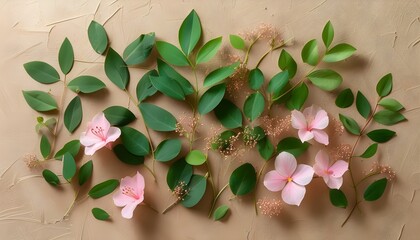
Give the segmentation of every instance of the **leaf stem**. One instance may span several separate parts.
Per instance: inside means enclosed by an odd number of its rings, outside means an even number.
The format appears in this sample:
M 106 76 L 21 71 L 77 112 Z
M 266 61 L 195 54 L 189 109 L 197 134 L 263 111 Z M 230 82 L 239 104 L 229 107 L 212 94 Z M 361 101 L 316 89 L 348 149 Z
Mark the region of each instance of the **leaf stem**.
M 342 228 L 347 222 L 353 213 L 356 208 L 360 202 L 357 202 L 353 207 L 350 212 L 346 219 L 345 220 L 341 225 Z
M 226 189 L 229 185 L 229 183 L 227 183 L 219 192 L 214 199 L 208 215 L 208 218 L 210 218 L 213 211 L 217 202 L 217 201 L 221 195 Z
M 259 66 L 262 62 L 268 55 L 269 54 L 273 51 L 281 48 L 286 45 L 286 44 L 292 40 L 294 39 L 292 38 L 289 39 L 283 42 L 277 46 L 273 46 L 263 54 L 257 63 L 255 68 L 258 68 Z
M 213 194 L 213 199 L 215 198 L 216 194 L 213 178 L 212 172 L 211 170 L 211 166 L 210 166 L 208 158 L 207 157 L 206 163 L 208 174 L 208 178 L 211 185 L 212 190 Z
M 52 156 L 54 156 L 55 151 L 55 147 L 57 138 L 58 130 L 59 130 L 60 118 L 63 112 L 65 95 L 67 86 L 66 83 L 66 79 L 67 75 L 64 75 L 63 83 L 63 87 L 62 94 L 60 98 L 59 107 L 59 111 L 53 132 L 52 133 L 52 139 L 50 155 L 46 157 L 48 158 Z
M 175 206 L 179 203 L 179 200 L 177 200 L 174 202 L 166 208 L 163 210 L 162 214 L 164 214 Z
M 74 198 L 73 200 L 70 206 L 69 206 L 62 219 L 64 219 L 69 216 L 69 215 L 72 210 L 79 195 L 80 189 L 76 191 L 75 192 Z
M 245 55 L 244 62 L 243 61 L 244 66 L 246 66 L 248 62 L 249 58 L 249 55 L 251 50 L 254 45 L 259 39 L 261 36 L 259 35 L 256 39 L 252 41 L 247 50 Z

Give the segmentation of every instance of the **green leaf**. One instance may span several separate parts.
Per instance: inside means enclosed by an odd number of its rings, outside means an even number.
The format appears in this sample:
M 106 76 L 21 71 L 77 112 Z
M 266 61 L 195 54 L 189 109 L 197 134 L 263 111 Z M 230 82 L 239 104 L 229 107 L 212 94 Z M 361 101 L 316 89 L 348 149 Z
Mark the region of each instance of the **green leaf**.
M 57 109 L 57 104 L 54 98 L 49 94 L 45 92 L 35 90 L 33 91 L 22 91 L 25 99 L 29 106 L 33 109 L 40 112 L 44 112 L 53 110 Z
M 402 121 L 406 120 L 406 118 L 401 113 L 392 111 L 386 109 L 378 112 L 374 115 L 373 119 L 377 122 L 384 125 L 393 125 Z
M 330 21 L 328 21 L 325 26 L 322 33 L 322 37 L 324 44 L 328 49 L 333 40 L 334 36 L 334 29 Z
M 248 84 L 251 89 L 255 90 L 259 90 L 263 84 L 264 82 L 264 76 L 262 72 L 259 68 L 255 68 L 250 71 L 248 77 Z
M 207 157 L 202 151 L 198 150 L 191 150 L 187 155 L 185 159 L 187 163 L 194 166 L 198 166 L 203 164 L 206 162 L 207 158 Z
M 104 69 L 105 67 L 105 72 L 107 76 L 116 86 L 122 90 L 125 90 L 129 81 L 130 76 L 129 73 L 128 68 L 126 64 L 119 54 L 113 49 L 109 47 L 109 50 L 105 60 Z
M 375 155 L 377 151 L 378 145 L 378 143 L 373 143 L 375 144 L 371 144 L 359 157 L 364 158 L 369 158 Z
M 234 47 L 236 49 L 243 50 L 245 47 L 245 42 L 241 37 L 237 35 L 232 35 L 232 33 L 229 37 L 230 42 L 233 48 Z
M 70 133 L 73 133 L 81 123 L 83 114 L 82 108 L 81 101 L 79 96 L 75 96 L 68 105 L 64 113 L 64 124 Z
M 277 146 L 277 153 L 286 152 L 287 152 L 297 157 L 304 153 L 308 148 L 310 144 L 307 142 L 301 142 L 300 139 L 293 137 L 287 137 L 281 140 L 280 140 Z
M 167 162 L 174 159 L 174 158 L 178 156 L 182 148 L 182 143 L 180 139 L 166 139 L 159 144 L 156 149 L 155 152 L 154 156 L 157 161 L 162 162 Z
M 398 101 L 392 98 L 386 98 L 388 99 L 384 99 L 380 100 L 378 104 L 383 107 L 389 110 L 396 112 L 401 110 L 404 109 L 404 106 Z
M 254 121 L 257 118 L 262 114 L 264 110 L 265 102 L 263 95 L 259 92 L 256 92 L 247 97 L 245 101 L 243 109 L 245 115 L 250 121 Z
M 74 62 L 74 53 L 73 48 L 68 38 L 65 38 L 60 48 L 58 57 L 59 65 L 61 70 L 64 74 L 68 74 L 71 70 L 73 66 Z
M 347 88 L 340 92 L 335 101 L 336 106 L 340 107 L 341 108 L 345 108 L 349 107 L 353 104 L 354 100 L 354 96 L 350 88 Z
M 94 217 L 98 220 L 104 221 L 109 219 L 110 217 L 110 215 L 104 210 L 100 208 L 93 208 L 91 211 Z
M 199 40 L 201 36 L 201 25 L 200 20 L 195 10 L 192 10 L 189 15 L 185 18 L 179 30 L 179 42 L 181 47 L 183 51 L 187 56 L 192 52 Z
M 215 221 L 220 221 L 225 217 L 229 210 L 229 207 L 225 205 L 222 205 L 218 207 L 215 211 L 213 215 L 214 222 Z
M 184 159 L 181 159 L 172 164 L 168 171 L 167 176 L 167 183 L 169 187 L 172 191 L 178 186 L 182 183 L 185 185 L 188 185 L 190 181 L 193 174 L 193 167 L 187 163 Z
M 109 179 L 94 186 L 88 193 L 89 196 L 94 199 L 98 199 L 99 198 L 107 195 L 113 192 L 119 185 L 119 181 L 116 179 Z
M 159 59 L 157 59 L 157 63 L 160 76 L 165 76 L 177 81 L 182 88 L 185 96 L 189 95 L 195 92 L 193 87 L 189 81 L 169 65 L 163 61 Z
M 76 163 L 73 157 L 70 153 L 69 154 L 68 152 L 63 155 L 63 176 L 68 182 L 72 182 L 71 181 L 76 172 L 77 168 Z
M 92 47 L 97 53 L 102 54 L 106 51 L 108 44 L 108 38 L 105 30 L 104 27 L 95 21 L 92 21 L 89 26 L 88 29 L 88 36 L 90 43 Z
M 217 107 L 222 100 L 225 94 L 226 90 L 226 84 L 222 84 L 216 85 L 207 90 L 200 98 L 198 105 L 198 110 L 201 115 L 207 114 L 208 113 Z
M 330 202 L 336 207 L 345 208 L 348 206 L 348 202 L 346 197 L 344 193 L 341 190 L 337 189 L 331 189 L 329 190 Z
M 145 62 L 150 55 L 152 51 L 155 41 L 155 34 L 156 33 L 152 32 L 147 34 L 142 34 L 135 40 L 127 46 L 123 53 L 123 58 L 127 65 L 135 65 L 140 64 Z
M 144 163 L 144 156 L 138 156 L 133 154 L 129 152 L 123 144 L 117 144 L 113 149 L 114 154 L 115 154 L 120 161 L 126 164 L 133 165 L 139 165 Z
M 289 73 L 289 78 L 292 79 L 295 75 L 297 71 L 297 65 L 294 59 L 293 58 L 286 50 L 282 49 L 281 53 L 279 57 L 278 64 L 279 68 L 284 71 L 288 71 Z
M 110 123 L 111 125 L 118 126 L 122 126 L 126 125 L 130 123 L 136 119 L 135 115 L 128 109 L 124 107 L 120 106 L 112 106 L 107 108 L 103 111 L 103 112 L 106 118 Z
M 164 76 L 150 76 L 150 80 L 154 88 L 156 89 L 165 95 L 174 99 L 179 100 L 185 100 L 185 96 L 182 88 L 178 83 L 178 82 L 168 77 Z
M 391 73 L 388 73 L 380 79 L 376 86 L 376 90 L 377 92 L 380 97 L 384 97 L 388 96 L 391 92 L 393 87 L 393 77 Z
M 66 152 L 70 153 L 74 158 L 78 153 L 80 149 L 80 142 L 77 138 L 77 140 L 74 140 L 70 141 L 67 143 L 55 154 L 54 158 L 58 160 L 61 160 L 63 156 Z
M 366 119 L 370 116 L 371 112 L 371 106 L 369 102 L 365 96 L 359 91 L 358 90 L 356 97 L 356 107 L 361 116 L 362 116 Z
M 227 131 L 224 131 L 219 135 L 217 140 L 213 142 L 212 141 L 211 148 L 214 150 L 225 150 L 230 147 L 231 147 L 229 139 L 232 137 L 237 135 L 234 131 L 230 130 L 225 130 Z
M 89 161 L 82 165 L 79 171 L 78 177 L 78 181 L 80 187 L 81 186 L 85 183 L 91 178 L 93 170 L 93 164 L 92 160 L 89 160 Z
M 139 106 L 141 112 L 146 125 L 153 130 L 165 132 L 166 131 L 174 131 L 176 128 L 177 119 L 169 112 L 155 105 L 148 103 L 141 103 Z
M 286 105 L 289 110 L 291 110 L 295 109 L 300 110 L 304 104 L 308 97 L 309 91 L 308 87 L 307 86 L 305 83 L 303 83 L 297 87 L 292 91 L 291 96 L 288 100 L 287 99 Z
M 384 143 L 388 141 L 393 138 L 396 134 L 396 132 L 386 129 L 376 129 L 378 130 L 374 130 L 366 134 L 372 140 L 378 143 Z
M 225 128 L 230 129 L 241 127 L 242 125 L 243 120 L 241 110 L 234 104 L 230 101 L 226 99 L 222 99 L 222 100 L 218 106 L 214 109 L 215 114 L 217 118 Z
M 257 142 L 257 146 L 260 156 L 267 161 L 268 160 L 273 156 L 274 152 L 274 147 L 272 143 L 270 141 L 268 137 L 265 137 L 263 138 Z
M 215 56 L 220 48 L 222 41 L 222 37 L 218 37 L 209 41 L 204 45 L 201 47 L 197 54 L 196 59 L 196 65 L 207 62 Z
M 274 95 L 273 98 L 275 98 L 275 96 L 280 95 L 279 93 L 284 89 L 289 82 L 289 75 L 288 71 L 283 71 L 273 76 L 269 82 L 267 90 L 268 90 L 268 92 Z
M 259 126 L 255 126 L 257 127 L 250 128 L 249 135 L 253 140 L 258 141 L 262 140 L 266 135 L 264 129 L 263 129 Z M 244 137 L 249 134 L 245 134 L 243 135 Z
M 51 171 L 47 169 L 44 169 L 42 173 L 43 178 L 47 181 L 46 182 L 50 184 L 50 185 L 57 186 L 60 184 L 60 181 L 57 175 Z
M 364 199 L 367 201 L 375 201 L 379 199 L 383 194 L 386 188 L 387 183 L 387 179 L 386 178 L 382 178 L 372 183 L 372 184 L 368 186 L 364 193 Z
M 51 146 L 48 139 L 45 135 L 42 135 L 40 143 L 40 149 L 41 155 L 42 155 L 44 159 L 47 159 L 51 152 Z
M 233 194 L 238 196 L 245 195 L 249 193 L 255 188 L 256 184 L 256 172 L 254 167 L 249 163 L 245 163 L 233 171 L 230 177 L 229 181 L 229 185 Z
M 310 81 L 316 86 L 323 90 L 330 91 L 331 91 L 339 87 L 343 80 L 341 76 L 336 72 L 332 70 L 328 69 L 320 69 L 322 70 L 317 70 L 311 73 L 307 76 Z
M 139 81 L 136 88 L 136 93 L 138 101 L 141 102 L 147 98 L 147 97 L 152 96 L 157 92 L 157 90 L 152 84 L 150 78 L 152 76 L 158 76 L 158 74 L 156 70 L 151 70 L 144 74 L 142 78 Z
M 235 72 L 235 69 L 239 66 L 239 62 L 236 62 L 232 64 L 231 65 L 222 67 L 215 70 L 208 74 L 204 80 L 204 84 L 203 85 L 204 87 L 208 87 L 219 83 L 227 78 Z
M 190 208 L 198 204 L 201 199 L 202 199 L 206 191 L 207 184 L 207 180 L 204 176 L 198 175 L 193 175 L 191 178 L 189 185 L 188 183 L 188 188 L 189 190 L 187 195 L 185 195 L 181 202 L 181 204 L 185 207 Z
M 125 126 L 120 128 L 121 130 L 121 137 L 122 143 L 127 150 L 131 153 L 137 156 L 145 156 L 149 154 L 150 150 L 149 140 L 147 138 L 144 134 L 140 132 L 133 128 Z
M 303 62 L 304 62 L 312 66 L 318 65 L 317 64 L 319 60 L 319 55 L 317 41 L 316 39 L 313 39 L 311 40 L 305 44 L 302 50 L 301 55 Z
M 348 58 L 353 55 L 356 50 L 357 49 L 348 44 L 344 43 L 340 44 L 338 44 L 332 48 L 328 50 L 323 59 L 324 62 L 336 62 L 344 60 Z
M 339 114 L 339 118 L 346 130 L 350 133 L 356 135 L 360 135 L 360 131 L 361 131 L 359 126 L 357 122 L 352 118 L 344 115 L 343 114 Z
M 23 64 L 24 68 L 29 75 L 35 80 L 41 83 L 46 84 L 51 84 L 60 81 L 60 77 L 59 74 L 56 69 L 47 63 L 39 61 L 33 61 Z
M 186 56 L 175 46 L 167 42 L 163 41 L 156 41 L 156 46 L 157 50 L 162 58 L 167 62 L 173 65 L 178 66 L 188 66 L 190 65 L 188 60 Z
M 77 93 L 81 92 L 82 93 L 86 93 L 86 94 L 95 92 L 100 90 L 106 87 L 106 86 L 102 81 L 95 77 L 91 76 L 79 76 L 74 79 L 68 83 L 67 87 L 74 92 Z

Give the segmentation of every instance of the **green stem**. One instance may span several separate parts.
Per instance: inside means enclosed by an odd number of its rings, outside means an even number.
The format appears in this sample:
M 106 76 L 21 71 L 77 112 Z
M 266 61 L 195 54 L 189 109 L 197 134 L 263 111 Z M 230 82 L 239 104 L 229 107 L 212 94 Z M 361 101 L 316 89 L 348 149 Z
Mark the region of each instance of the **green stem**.
M 208 158 L 206 161 L 206 164 L 208 172 L 208 178 L 211 185 L 212 190 L 213 194 L 213 199 L 215 198 L 216 194 L 213 178 L 212 171 L 211 173 L 211 169 Z
M 249 55 L 251 50 L 254 45 L 258 40 L 261 37 L 259 36 L 254 40 L 253 40 L 249 46 L 245 55 L 244 62 L 243 61 L 244 66 L 246 66 L 248 62 L 249 58 Z
M 343 227 L 349 219 L 353 213 L 360 202 L 357 202 L 353 207 L 350 212 L 346 219 L 345 220 L 341 225 L 341 227 Z
M 59 128 L 60 120 L 62 113 L 64 113 L 64 111 L 62 111 L 64 107 L 64 103 L 66 90 L 67 86 L 66 85 L 66 76 L 68 75 L 64 75 L 63 83 L 63 87 L 62 94 L 60 98 L 59 107 L 59 112 L 56 123 L 54 129 L 52 133 L 52 140 L 51 147 L 50 156 L 46 157 L 48 158 L 54 155 L 56 142 Z
M 213 213 L 213 211 L 217 202 L 217 201 L 221 195 L 229 185 L 230 184 L 226 184 L 219 192 L 214 199 L 210 210 L 208 216 L 208 218 L 210 218 L 212 213 Z
M 257 63 L 255 68 L 258 68 L 259 66 L 262 62 L 271 52 L 281 48 L 286 45 L 286 44 L 292 40 L 294 39 L 292 38 L 289 39 L 283 42 L 277 46 L 273 46 L 266 52 L 262 56 Z
M 73 208 L 78 197 L 79 193 L 80 190 L 79 190 L 75 191 L 75 193 L 74 198 L 71 204 L 68 208 L 64 215 L 63 214 L 63 219 L 64 219 L 69 216 L 70 213 Z
M 370 173 L 365 176 L 360 180 L 356 183 L 356 187 L 364 181 L 369 178 L 373 176 L 379 175 L 381 173 L 379 172 L 372 172 Z

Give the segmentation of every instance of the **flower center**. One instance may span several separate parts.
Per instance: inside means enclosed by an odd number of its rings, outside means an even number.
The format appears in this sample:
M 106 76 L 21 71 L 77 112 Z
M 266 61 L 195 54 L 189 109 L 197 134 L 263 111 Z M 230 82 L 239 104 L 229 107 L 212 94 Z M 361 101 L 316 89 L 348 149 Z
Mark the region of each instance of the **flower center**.
M 93 134 L 104 141 L 106 140 L 105 130 L 101 127 L 95 126 L 95 127 L 91 129 L 92 134 Z
M 121 190 L 124 195 L 131 197 L 135 199 L 139 199 L 140 197 L 135 193 L 133 188 L 129 186 L 124 186 Z
M 287 182 L 291 182 L 293 179 L 290 177 L 288 177 L 287 180 Z
M 334 172 L 328 169 L 324 171 L 325 174 L 330 175 Z

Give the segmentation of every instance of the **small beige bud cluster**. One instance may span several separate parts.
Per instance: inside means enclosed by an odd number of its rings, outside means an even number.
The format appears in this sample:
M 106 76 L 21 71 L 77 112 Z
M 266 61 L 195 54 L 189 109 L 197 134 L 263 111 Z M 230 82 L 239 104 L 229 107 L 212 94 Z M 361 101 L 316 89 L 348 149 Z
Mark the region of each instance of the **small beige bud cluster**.
M 184 181 L 180 181 L 182 182 L 179 182 L 172 192 L 172 194 L 176 197 L 178 201 L 180 201 L 184 200 L 185 196 L 189 193 L 189 188 L 188 190 L 187 185 Z

